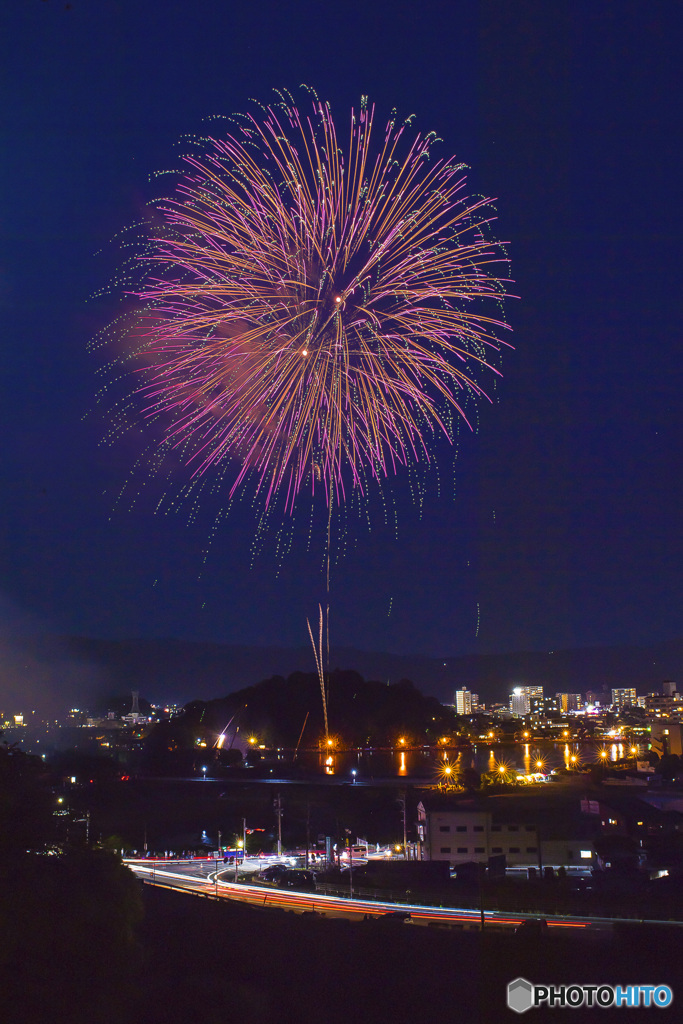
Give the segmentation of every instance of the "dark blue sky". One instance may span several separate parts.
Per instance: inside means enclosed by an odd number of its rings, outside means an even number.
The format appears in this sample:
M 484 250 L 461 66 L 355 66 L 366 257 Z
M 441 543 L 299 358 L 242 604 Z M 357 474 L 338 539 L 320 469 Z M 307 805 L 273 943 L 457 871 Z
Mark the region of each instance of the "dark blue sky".
M 498 237 L 507 240 L 519 299 L 508 306 L 516 350 L 505 357 L 496 405 L 481 408 L 478 433 L 462 436 L 455 479 L 427 499 L 420 518 L 400 480 L 396 490 L 399 537 L 376 516 L 373 532 L 352 526 L 355 544 L 332 573 L 332 639 L 336 645 L 435 654 L 653 641 L 681 635 L 681 253 L 681 7 L 666 0 L 451 0 L 447 2 L 252 3 L 73 0 L 25 0 L 2 13 L 2 307 L 3 389 L 1 614 L 51 632 L 107 636 L 163 636 L 263 644 L 300 645 L 325 590 L 319 554 L 307 554 L 300 538 L 281 567 L 267 550 L 251 568 L 252 513 L 247 504 L 225 520 L 203 568 L 203 548 L 219 505 L 208 499 L 195 525 L 184 516 L 154 517 L 155 495 L 113 512 L 115 497 L 138 453 L 133 446 L 98 447 L 106 424 L 94 413 L 97 361 L 87 350 L 88 339 L 106 323 L 113 306 L 86 300 L 107 281 L 116 257 L 110 238 L 136 218 L 155 190 L 148 175 L 173 164 L 177 138 L 201 131 L 204 116 L 244 109 L 250 96 L 267 100 L 273 87 L 311 83 L 341 117 L 366 92 L 387 115 L 393 105 L 445 139 L 446 148 L 470 164 L 469 191 L 497 197 Z

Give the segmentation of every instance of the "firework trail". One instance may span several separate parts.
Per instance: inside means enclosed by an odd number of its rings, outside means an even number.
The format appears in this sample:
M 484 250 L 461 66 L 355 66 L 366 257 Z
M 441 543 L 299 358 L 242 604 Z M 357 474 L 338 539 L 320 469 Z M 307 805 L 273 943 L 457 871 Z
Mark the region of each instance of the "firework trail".
M 292 513 L 303 490 L 337 506 L 406 466 L 430 462 L 429 439 L 442 434 L 451 440 L 468 397 L 486 397 L 476 378 L 501 348 L 502 315 L 504 252 L 488 238 L 491 215 L 485 200 L 465 200 L 463 164 L 434 157 L 435 135 L 420 135 L 406 122 L 376 126 L 375 109 L 364 99 L 340 136 L 329 106 L 313 95 L 311 111 L 302 114 L 288 93 L 276 103 L 231 119 L 230 135 L 202 139 L 196 151 L 184 157 L 185 169 L 171 198 L 157 201 L 144 246 L 134 259 L 141 276 L 135 291 L 137 307 L 119 362 L 135 373 L 137 403 L 162 432 L 161 445 L 190 469 L 195 481 L 216 470 L 232 496 L 249 481 L 263 508 Z

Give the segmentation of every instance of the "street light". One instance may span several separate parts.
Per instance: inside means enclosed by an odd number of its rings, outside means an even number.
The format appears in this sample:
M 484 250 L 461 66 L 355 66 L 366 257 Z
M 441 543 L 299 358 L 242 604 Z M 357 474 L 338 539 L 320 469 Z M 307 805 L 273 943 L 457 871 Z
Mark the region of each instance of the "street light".
M 357 783 L 356 782 L 357 769 L 353 769 L 351 770 L 352 780 L 353 784 Z
M 202 766 L 202 770 L 204 782 L 206 779 L 207 766 Z

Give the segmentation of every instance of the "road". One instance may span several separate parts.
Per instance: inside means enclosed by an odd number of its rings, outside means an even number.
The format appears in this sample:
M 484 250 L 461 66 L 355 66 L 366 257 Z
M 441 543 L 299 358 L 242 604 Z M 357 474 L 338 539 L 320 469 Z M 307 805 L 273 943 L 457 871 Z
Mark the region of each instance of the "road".
M 367 916 L 377 918 L 398 912 L 410 914 L 411 924 L 460 929 L 481 929 L 481 912 L 469 909 L 443 908 L 327 895 L 320 892 L 303 893 L 234 881 L 234 868 L 216 867 L 220 862 L 209 860 L 176 862 L 127 860 L 128 866 L 144 881 L 169 888 L 197 892 L 217 898 L 229 899 L 261 907 L 277 908 L 299 913 L 312 912 L 329 917 L 362 920 Z M 591 931 L 609 931 L 615 921 L 605 918 L 546 917 L 549 928 L 560 930 Z M 506 914 L 488 910 L 484 912 L 484 926 L 493 929 L 512 929 L 534 914 Z M 243 871 L 250 874 L 264 865 L 263 860 L 246 860 Z

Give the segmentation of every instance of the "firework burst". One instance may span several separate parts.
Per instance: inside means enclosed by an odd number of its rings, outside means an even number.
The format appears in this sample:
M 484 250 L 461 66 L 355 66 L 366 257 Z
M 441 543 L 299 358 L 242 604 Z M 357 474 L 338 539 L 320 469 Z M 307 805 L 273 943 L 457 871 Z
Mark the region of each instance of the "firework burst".
M 312 111 L 303 115 L 288 94 L 252 114 L 230 118 L 230 134 L 204 139 L 184 158 L 185 168 L 171 198 L 157 201 L 142 248 L 133 260 L 139 274 L 133 329 L 127 329 L 121 362 L 134 370 L 136 405 L 157 428 L 161 448 L 189 467 L 195 481 L 211 471 L 225 481 L 231 496 L 250 480 L 265 510 L 279 502 L 291 514 L 303 489 L 338 506 L 404 467 L 431 461 L 429 440 L 440 435 L 452 440 L 468 399 L 485 396 L 478 378 L 501 347 L 504 252 L 489 237 L 490 211 L 485 200 L 465 200 L 463 164 L 434 157 L 435 136 L 417 134 L 408 122 L 377 125 L 375 108 L 364 101 L 339 133 L 329 106 L 313 96 Z

